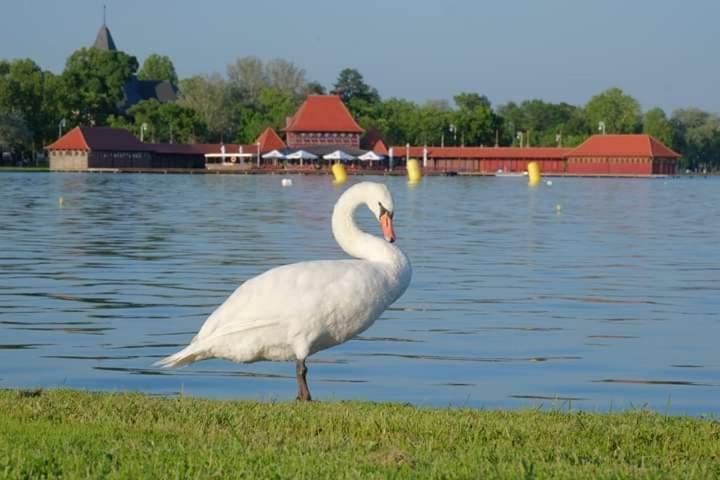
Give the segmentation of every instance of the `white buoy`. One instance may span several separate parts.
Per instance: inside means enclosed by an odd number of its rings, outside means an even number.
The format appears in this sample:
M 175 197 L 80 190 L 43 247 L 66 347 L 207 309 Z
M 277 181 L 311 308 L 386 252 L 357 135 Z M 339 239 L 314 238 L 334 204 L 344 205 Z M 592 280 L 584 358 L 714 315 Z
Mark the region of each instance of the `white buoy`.
M 287 187 L 292 186 L 293 183 L 291 179 L 287 178 L 283 178 L 281 181 L 281 185 L 284 187 Z
M 546 183 L 547 186 L 552 186 L 552 181 L 550 180 L 549 179 Z

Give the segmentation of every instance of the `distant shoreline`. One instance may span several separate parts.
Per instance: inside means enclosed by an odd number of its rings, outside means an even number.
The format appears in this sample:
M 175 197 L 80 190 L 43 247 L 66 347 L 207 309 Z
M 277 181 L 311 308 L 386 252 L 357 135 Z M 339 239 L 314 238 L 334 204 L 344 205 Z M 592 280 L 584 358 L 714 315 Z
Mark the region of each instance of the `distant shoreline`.
M 251 169 L 236 170 L 226 169 L 164 169 L 160 168 L 154 169 L 131 168 L 123 169 L 53 170 L 45 167 L 0 167 L 0 172 L 28 172 L 79 173 L 120 174 L 183 174 L 216 175 L 295 175 L 332 176 L 332 171 L 323 169 L 319 170 Z M 718 176 L 720 173 L 702 173 L 668 175 L 612 174 L 580 174 L 552 172 L 541 175 L 545 177 L 560 178 L 660 178 L 687 177 L 699 177 Z M 407 176 L 404 167 L 391 171 L 369 170 L 347 170 L 348 176 Z M 427 171 L 423 171 L 423 176 L 451 176 L 474 177 L 496 177 L 495 173 L 481 172 Z

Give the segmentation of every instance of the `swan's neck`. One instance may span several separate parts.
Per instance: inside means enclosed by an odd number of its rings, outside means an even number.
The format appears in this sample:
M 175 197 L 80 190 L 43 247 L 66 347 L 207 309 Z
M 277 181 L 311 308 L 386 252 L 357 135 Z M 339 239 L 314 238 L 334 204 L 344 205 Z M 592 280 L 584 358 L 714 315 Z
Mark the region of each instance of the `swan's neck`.
M 341 197 L 335 206 L 332 217 L 332 231 L 337 242 L 348 255 L 361 259 L 378 262 L 391 263 L 401 262 L 404 256 L 398 248 L 381 238 L 364 232 L 358 228 L 353 217 L 354 213 L 358 206 L 366 204 L 365 199 L 355 191 L 349 191 Z

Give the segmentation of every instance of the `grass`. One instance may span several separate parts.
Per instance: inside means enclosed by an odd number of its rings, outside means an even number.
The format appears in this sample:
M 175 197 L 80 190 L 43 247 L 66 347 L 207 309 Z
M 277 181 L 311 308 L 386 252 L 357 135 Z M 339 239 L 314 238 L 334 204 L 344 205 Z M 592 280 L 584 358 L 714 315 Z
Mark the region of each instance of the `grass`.
M 610 414 L 551 411 L 501 411 L 418 408 L 404 405 L 352 402 L 268 403 L 156 397 L 126 393 L 94 393 L 66 390 L 30 391 L 0 390 L 0 478 L 375 478 L 695 478 L 699 479 L 720 478 L 720 422 L 703 419 L 667 416 L 641 411 Z
M 0 166 L 0 172 L 50 172 L 49 167 L 30 167 L 8 166 Z

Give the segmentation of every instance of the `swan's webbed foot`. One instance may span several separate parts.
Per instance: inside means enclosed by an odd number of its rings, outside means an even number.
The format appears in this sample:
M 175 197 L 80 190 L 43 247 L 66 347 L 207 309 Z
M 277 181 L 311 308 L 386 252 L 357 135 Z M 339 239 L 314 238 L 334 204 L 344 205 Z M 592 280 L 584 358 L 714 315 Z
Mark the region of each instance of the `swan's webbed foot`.
M 296 360 L 296 374 L 298 386 L 298 393 L 297 400 L 304 401 L 312 401 L 309 389 L 307 385 L 306 378 L 307 372 L 308 370 L 305 364 L 305 358 Z

